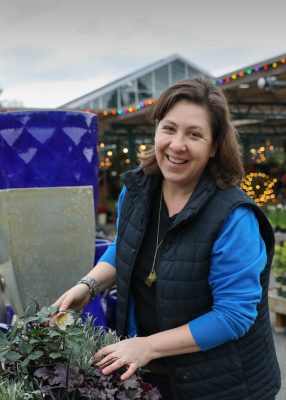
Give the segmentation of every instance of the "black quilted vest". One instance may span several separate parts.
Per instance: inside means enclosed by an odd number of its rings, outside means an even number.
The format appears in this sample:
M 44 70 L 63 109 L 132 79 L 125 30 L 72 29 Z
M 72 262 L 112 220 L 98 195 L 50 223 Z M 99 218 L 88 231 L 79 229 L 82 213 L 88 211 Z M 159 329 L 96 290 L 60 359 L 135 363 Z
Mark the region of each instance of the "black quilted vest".
M 160 330 L 166 330 L 186 324 L 191 320 L 211 310 L 213 300 L 208 281 L 211 251 L 220 228 L 232 210 L 239 205 L 247 204 L 255 211 L 267 249 L 268 261 L 260 278 L 263 291 L 262 299 L 258 306 L 258 315 L 255 322 L 246 335 L 236 341 L 231 341 L 208 351 L 169 357 L 163 360 L 170 370 L 174 399 L 179 400 L 273 400 L 280 387 L 280 372 L 274 347 L 268 309 L 268 291 L 269 277 L 274 245 L 274 235 L 270 224 L 262 212 L 244 192 L 235 187 L 220 191 L 209 176 L 205 175 L 201 180 L 184 210 L 177 216 L 165 237 L 158 257 L 156 290 L 157 306 Z M 148 228 L 147 224 L 153 190 L 162 179 L 157 176 L 146 176 L 140 168 L 122 175 L 127 189 L 122 206 L 118 231 L 116 260 L 117 270 L 117 330 L 120 335 L 127 335 L 127 325 L 130 295 L 130 284 L 132 271 L 140 245 Z M 236 244 L 239 246 L 239 237 Z

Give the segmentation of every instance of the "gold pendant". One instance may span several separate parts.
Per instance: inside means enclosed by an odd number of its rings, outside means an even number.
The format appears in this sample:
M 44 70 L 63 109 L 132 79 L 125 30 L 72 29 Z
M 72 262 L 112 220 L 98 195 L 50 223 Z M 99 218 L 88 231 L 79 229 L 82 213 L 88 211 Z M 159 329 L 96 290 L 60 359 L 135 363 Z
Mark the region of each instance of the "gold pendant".
M 145 280 L 145 284 L 149 287 L 150 287 L 155 283 L 157 278 L 156 273 L 154 270 L 150 272 L 150 273 Z

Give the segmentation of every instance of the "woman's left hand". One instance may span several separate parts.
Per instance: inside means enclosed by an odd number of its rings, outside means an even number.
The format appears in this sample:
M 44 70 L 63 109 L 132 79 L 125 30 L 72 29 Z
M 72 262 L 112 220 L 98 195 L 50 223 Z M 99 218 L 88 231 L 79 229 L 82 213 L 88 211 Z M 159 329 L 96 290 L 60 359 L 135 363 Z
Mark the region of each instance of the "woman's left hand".
M 104 347 L 94 355 L 94 359 L 98 361 L 96 365 L 102 369 L 102 373 L 107 375 L 124 366 L 128 367 L 127 371 L 121 375 L 121 380 L 127 380 L 134 374 L 137 369 L 147 364 L 152 358 L 152 351 L 147 337 L 136 337 L 134 338 L 126 339 L 114 344 Z

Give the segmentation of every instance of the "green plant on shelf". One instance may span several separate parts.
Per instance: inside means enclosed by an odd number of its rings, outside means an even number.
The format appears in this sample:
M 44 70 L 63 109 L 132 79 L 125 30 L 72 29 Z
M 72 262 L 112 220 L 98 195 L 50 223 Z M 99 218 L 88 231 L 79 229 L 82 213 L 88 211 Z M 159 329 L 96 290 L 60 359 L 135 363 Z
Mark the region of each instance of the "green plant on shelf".
M 274 263 L 273 270 L 273 274 L 275 278 L 276 282 L 277 292 L 279 296 L 286 297 L 286 242 L 285 242 L 281 245 L 276 245 L 275 247 L 275 251 L 273 263 Z

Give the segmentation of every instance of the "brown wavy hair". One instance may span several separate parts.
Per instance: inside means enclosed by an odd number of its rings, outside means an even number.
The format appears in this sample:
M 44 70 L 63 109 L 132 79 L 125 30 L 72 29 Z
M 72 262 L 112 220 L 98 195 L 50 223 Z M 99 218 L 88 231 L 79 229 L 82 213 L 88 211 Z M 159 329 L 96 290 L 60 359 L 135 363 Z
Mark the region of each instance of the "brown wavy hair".
M 185 100 L 205 108 L 209 114 L 213 140 L 217 148 L 215 155 L 208 162 L 207 169 L 216 182 L 217 186 L 223 189 L 237 184 L 244 177 L 244 170 L 241 153 L 241 150 L 238 138 L 238 134 L 232 122 L 228 103 L 220 87 L 213 85 L 210 80 L 203 78 L 197 78 L 195 79 L 188 79 L 179 81 L 164 91 L 159 98 L 154 110 L 152 118 L 156 128 L 158 124 L 175 104 L 181 100 Z M 138 153 L 138 159 L 145 173 L 150 175 L 160 172 L 155 155 L 154 144 L 143 153 Z

